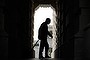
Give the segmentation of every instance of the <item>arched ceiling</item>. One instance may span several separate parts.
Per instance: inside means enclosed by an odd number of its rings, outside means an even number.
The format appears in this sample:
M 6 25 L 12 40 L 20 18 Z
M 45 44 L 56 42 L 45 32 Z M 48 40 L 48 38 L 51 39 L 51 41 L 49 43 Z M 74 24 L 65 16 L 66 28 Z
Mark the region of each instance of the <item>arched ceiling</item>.
M 31 0 L 35 3 L 46 3 L 44 4 L 50 3 L 54 3 L 59 0 Z
M 51 4 L 56 10 L 56 5 L 59 0 L 32 0 L 34 10 L 39 4 Z

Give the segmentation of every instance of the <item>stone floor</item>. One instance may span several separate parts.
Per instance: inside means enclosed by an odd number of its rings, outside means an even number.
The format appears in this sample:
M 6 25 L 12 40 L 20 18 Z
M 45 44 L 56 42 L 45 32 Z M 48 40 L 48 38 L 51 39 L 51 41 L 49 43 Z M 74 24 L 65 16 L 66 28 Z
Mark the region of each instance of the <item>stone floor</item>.
M 34 58 L 30 59 L 26 59 L 29 60 L 59 60 L 61 59 L 51 58 L 45 58 L 43 59 Z
M 69 58 L 70 59 L 66 58 L 63 59 L 59 58 L 45 58 L 41 59 L 37 58 L 31 58 L 27 59 L 8 59 L 11 60 L 73 60 L 75 59 L 71 59 Z

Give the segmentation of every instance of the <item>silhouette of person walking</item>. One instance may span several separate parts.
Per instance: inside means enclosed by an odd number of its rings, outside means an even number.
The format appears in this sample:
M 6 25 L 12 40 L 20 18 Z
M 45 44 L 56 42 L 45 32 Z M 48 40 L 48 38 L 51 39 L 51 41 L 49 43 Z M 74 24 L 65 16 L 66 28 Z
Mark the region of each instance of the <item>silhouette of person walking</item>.
M 40 45 L 39 54 L 39 58 L 44 58 L 42 54 L 44 48 L 45 46 L 45 58 L 50 58 L 48 55 L 49 43 L 48 45 L 47 39 L 47 35 L 49 35 L 52 39 L 53 37 L 48 30 L 48 26 L 46 25 L 50 24 L 51 21 L 50 18 L 46 18 L 46 21 L 42 23 L 39 29 L 38 34 L 38 39 L 41 40 Z

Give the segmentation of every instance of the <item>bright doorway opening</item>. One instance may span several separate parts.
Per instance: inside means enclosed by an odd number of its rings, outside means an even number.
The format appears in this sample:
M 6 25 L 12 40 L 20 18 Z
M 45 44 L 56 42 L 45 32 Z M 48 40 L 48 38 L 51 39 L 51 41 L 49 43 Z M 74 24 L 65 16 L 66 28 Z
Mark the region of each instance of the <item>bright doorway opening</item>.
M 38 31 L 40 26 L 44 21 L 45 23 L 46 18 L 50 18 L 51 19 L 51 23 L 48 25 L 48 29 L 51 33 L 52 31 L 53 39 L 49 38 L 47 38 L 47 39 L 49 46 L 49 52 L 48 53 L 50 57 L 51 55 L 51 58 L 54 58 L 54 53 L 56 46 L 56 37 L 57 39 L 56 32 L 57 31 L 56 26 L 57 22 L 56 21 L 56 13 L 54 8 L 50 5 L 47 5 L 41 4 L 37 7 L 36 8 L 34 12 L 34 37 L 33 35 L 34 40 L 33 45 L 38 41 L 38 43 L 36 45 L 34 48 L 35 52 L 35 58 L 38 58 L 39 57 L 39 53 L 40 41 L 39 42 L 38 39 Z M 45 56 L 44 53 L 45 53 L 45 49 L 44 48 L 43 55 L 44 56 Z

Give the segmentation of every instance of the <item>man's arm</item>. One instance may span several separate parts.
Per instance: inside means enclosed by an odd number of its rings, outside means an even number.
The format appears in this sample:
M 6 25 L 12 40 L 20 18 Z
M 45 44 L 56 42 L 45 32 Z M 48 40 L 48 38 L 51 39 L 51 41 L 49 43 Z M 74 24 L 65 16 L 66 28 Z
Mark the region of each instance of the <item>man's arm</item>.
M 51 35 L 49 31 L 48 30 L 48 35 L 52 38 L 53 38 L 52 33 Z

